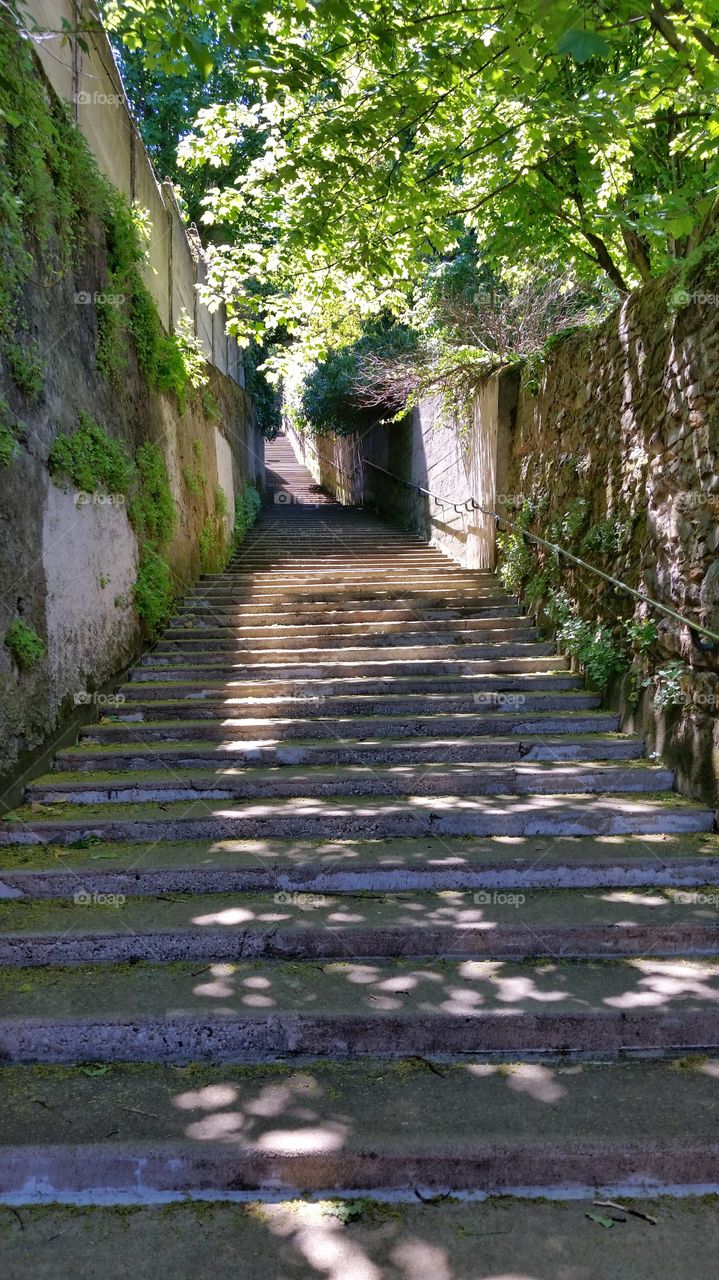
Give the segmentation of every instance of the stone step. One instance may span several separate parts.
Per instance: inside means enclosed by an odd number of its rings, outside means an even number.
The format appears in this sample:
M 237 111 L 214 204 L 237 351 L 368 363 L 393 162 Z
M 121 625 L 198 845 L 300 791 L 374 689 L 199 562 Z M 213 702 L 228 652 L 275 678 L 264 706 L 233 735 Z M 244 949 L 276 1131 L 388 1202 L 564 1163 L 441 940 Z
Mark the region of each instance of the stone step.
M 432 679 L 423 676 L 365 679 L 349 678 L 299 678 L 264 680 L 190 680 L 129 682 L 119 687 L 122 701 L 116 704 L 115 715 L 132 714 L 132 704 L 186 702 L 215 704 L 221 711 L 233 706 L 244 709 L 251 715 L 266 706 L 268 715 L 284 715 L 289 711 L 310 715 L 429 715 L 436 713 L 510 714 L 519 710 L 533 713 L 599 707 L 600 695 L 582 690 L 582 679 L 568 672 L 505 672 L 472 676 L 462 675 Z M 197 708 L 192 714 L 205 714 Z
M 283 622 L 253 625 L 215 625 L 210 622 L 195 623 L 190 627 L 171 626 L 164 634 L 161 644 L 189 641 L 203 643 L 209 640 L 226 641 L 249 638 L 271 642 L 279 638 L 313 642 L 318 638 L 340 643 L 359 637 L 368 638 L 377 635 L 388 639 L 395 635 L 402 636 L 423 635 L 429 632 L 444 635 L 493 634 L 497 631 L 517 633 L 532 625 L 519 609 L 503 618 L 487 617 L 464 619 L 443 619 L 429 620 L 412 618 L 393 620 L 299 624 Z
M 508 643 L 525 644 L 538 638 L 538 630 L 530 625 L 475 628 L 451 631 L 437 628 L 431 623 L 414 624 L 413 630 L 405 630 L 407 624 L 395 624 L 403 629 L 394 631 L 326 633 L 312 632 L 306 635 L 285 632 L 283 627 L 267 628 L 273 634 L 247 634 L 245 630 L 234 631 L 230 628 L 207 628 L 200 630 L 169 631 L 144 660 L 165 655 L 196 656 L 228 652 L 243 656 L 248 652 L 265 650 L 285 652 L 299 650 L 314 652 L 339 649 L 354 652 L 358 650 L 373 652 L 378 649 L 403 648 L 423 650 L 427 645 L 486 646 Z
M 154 769 L 167 765 L 173 769 L 205 769 L 227 764 L 282 766 L 303 764 L 318 765 L 418 763 L 476 763 L 486 761 L 586 761 L 638 759 L 644 754 L 642 739 L 589 733 L 583 737 L 540 737 L 534 742 L 518 736 L 498 738 L 486 737 L 419 740 L 415 739 L 345 740 L 335 736 L 308 742 L 299 739 L 290 745 L 280 740 L 270 743 L 225 740 L 215 744 L 204 742 L 167 743 L 163 741 L 132 746 L 128 744 L 72 747 L 60 750 L 55 757 L 53 772 L 88 770 L 129 770 Z
M 544 796 L 603 793 L 654 793 L 671 789 L 674 779 L 673 771 L 641 760 L 628 760 L 617 764 L 609 762 L 572 763 L 522 762 L 511 764 L 481 762 L 468 764 L 357 765 L 329 767 L 308 765 L 296 774 L 288 767 L 261 768 L 224 766 L 214 769 L 177 771 L 163 762 L 155 770 L 90 772 L 56 772 L 40 776 L 27 785 L 26 798 L 29 803 L 91 805 L 175 801 L 280 798 L 307 799 L 308 804 L 319 798 L 360 796 L 434 797 Z
M 406 719 L 387 717 L 307 718 L 233 718 L 228 716 L 202 720 L 186 717 L 171 719 L 122 720 L 92 724 L 81 730 L 79 755 L 88 750 L 88 744 L 120 744 L 153 742 L 170 747 L 173 742 L 215 742 L 242 749 L 242 743 L 255 743 L 261 747 L 281 747 L 291 741 L 323 742 L 412 739 L 421 746 L 423 739 L 445 734 L 468 738 L 496 737 L 505 740 L 507 735 L 525 737 L 616 733 L 619 727 L 619 716 L 608 712 L 586 713 L 571 711 L 532 717 L 522 713 L 436 715 Z M 60 750 L 57 759 L 65 759 L 65 753 Z
M 476 838 L 454 837 L 377 840 L 347 839 L 317 841 L 247 840 L 232 839 L 109 844 L 91 836 L 63 846 L 33 845 L 0 846 L 0 897 L 73 898 L 77 891 L 115 895 L 234 893 L 311 893 L 475 890 L 526 892 L 533 889 L 603 888 L 617 890 L 665 885 L 694 892 L 692 900 L 707 913 L 717 906 L 705 885 L 719 883 L 719 832 L 672 835 L 574 837 L 554 836 Z
M 24 899 L 4 903 L 0 915 L 0 965 L 29 966 L 170 961 L 281 959 L 428 957 L 511 959 L 591 959 L 606 956 L 716 956 L 719 952 L 719 888 L 706 888 L 692 903 L 686 890 L 456 891 L 440 893 L 405 893 L 325 895 L 280 891 L 271 894 L 226 894 L 116 898 L 93 894 L 79 879 L 71 901 L 32 903 Z
M 327 664 L 367 668 L 370 675 L 381 665 L 438 661 L 441 672 L 452 672 L 456 663 L 462 672 L 465 663 L 483 662 L 500 663 L 500 671 L 508 659 L 521 659 L 525 665 L 523 669 L 532 670 L 534 658 L 556 658 L 555 646 L 550 642 L 537 642 L 530 637 L 518 641 L 487 643 L 469 640 L 462 644 L 422 642 L 389 645 L 307 646 L 283 647 L 275 642 L 273 646 L 256 649 L 252 641 L 226 648 L 204 645 L 194 648 L 165 646 L 149 652 L 141 658 L 133 669 L 143 679 L 148 669 L 196 674 L 207 672 L 211 677 L 236 676 L 238 671 L 272 668 L 272 675 L 287 667 L 292 669 L 299 665 L 304 669 L 310 666 L 324 670 Z
M 0 819 L 0 845 L 47 844 L 63 845 L 95 838 L 104 841 L 271 839 L 342 839 L 350 829 L 356 839 L 386 839 L 432 836 L 565 836 L 672 834 L 713 831 L 714 813 L 673 794 L 651 799 L 604 793 L 600 795 L 532 795 L 531 800 L 515 796 L 404 796 L 393 801 L 363 797 L 303 800 L 268 799 L 261 803 L 202 800 L 140 804 L 28 806 Z
M 175 680 L 180 676 L 187 678 L 200 677 L 209 670 L 216 680 L 232 680 L 245 668 L 251 667 L 254 679 L 270 678 L 279 674 L 283 679 L 319 680 L 324 678 L 343 677 L 361 679 L 365 676 L 463 676 L 528 672 L 555 672 L 569 669 L 569 659 L 551 653 L 553 645 L 531 647 L 548 656 L 513 656 L 490 658 L 417 658 L 337 660 L 329 657 L 322 661 L 291 661 L 286 658 L 273 662 L 262 661 L 263 654 L 250 664 L 246 658 L 234 665 L 222 664 L 209 668 L 177 663 L 152 666 L 138 666 L 132 669 L 131 682 L 138 684 L 145 680 Z
M 553 656 L 556 647 L 550 642 L 538 642 L 535 635 L 529 630 L 516 636 L 507 632 L 504 639 L 467 637 L 458 642 L 448 637 L 407 637 L 401 642 L 396 636 L 389 645 L 379 637 L 367 644 L 355 642 L 339 646 L 322 643 L 316 646 L 306 644 L 284 645 L 279 639 L 258 647 L 253 639 L 210 644 L 202 640 L 177 644 L 160 644 L 138 661 L 137 668 L 154 667 L 224 669 L 256 664 L 281 666 L 298 662 L 323 664 L 327 661 L 357 662 L 375 662 L 398 659 L 404 661 L 438 659 L 472 660 L 477 658 L 502 660 L 507 657 Z
M 355 608 L 344 609 L 339 602 L 327 608 L 304 601 L 300 604 L 288 602 L 280 614 L 274 613 L 269 619 L 267 609 L 260 606 L 245 605 L 214 607 L 203 604 L 185 605 L 172 622 L 173 626 L 192 627 L 195 631 L 205 626 L 229 627 L 234 630 L 259 624 L 264 627 L 307 626 L 348 627 L 368 623 L 382 625 L 387 622 L 409 621 L 420 625 L 427 621 L 448 623 L 465 621 L 503 619 L 509 616 L 523 616 L 523 609 L 515 602 L 499 602 L 492 605 L 472 607 L 399 604 L 395 602 L 385 606 L 373 605 L 369 602 Z
M 6 1063 L 141 1062 L 228 1062 L 293 1054 L 349 1060 L 359 1055 L 507 1054 L 620 1055 L 627 1053 L 707 1053 L 719 1046 L 719 962 L 682 958 L 656 958 L 568 961 L 551 957 L 537 963 L 476 959 L 333 961 L 256 960 L 211 964 L 199 971 L 196 962 L 53 967 L 34 970 L 30 985 L 22 968 L 2 969 L 3 1006 L 0 1018 L 0 1055 Z
M 381 1264 L 388 1250 L 408 1263 L 392 1273 L 432 1280 L 477 1276 L 528 1277 L 638 1280 L 657 1275 L 709 1280 L 715 1242 L 711 1215 L 701 1216 L 704 1200 L 673 1202 L 692 1209 L 680 1237 L 691 1271 L 681 1271 L 674 1204 L 646 1205 L 657 1226 L 632 1218 L 615 1248 L 610 1233 L 586 1221 L 587 1200 L 561 1206 L 501 1200 L 457 1204 L 446 1192 L 481 1189 L 487 1194 L 597 1195 L 597 1187 L 621 1188 L 644 1192 L 719 1184 L 719 1148 L 715 1136 L 719 1060 L 567 1062 L 547 1057 L 503 1064 L 483 1060 L 379 1059 L 258 1065 L 138 1066 L 118 1063 L 100 1077 L 60 1066 L 4 1067 L 2 1075 L 13 1106 L 4 1109 L 0 1130 L 0 1194 L 17 1198 L 45 1188 L 53 1200 L 72 1200 L 84 1188 L 102 1203 L 214 1192 L 229 1198 L 244 1190 L 276 1199 L 279 1190 L 293 1197 L 325 1192 L 325 1203 L 265 1204 L 233 1222 L 221 1254 L 212 1252 L 214 1274 L 231 1274 L 241 1257 L 240 1275 L 308 1278 L 321 1274 L 362 1280 L 391 1274 Z M 165 1205 L 136 1240 L 137 1212 L 123 1215 L 123 1227 L 112 1236 L 115 1248 L 141 1268 L 150 1241 L 162 1240 L 175 1274 L 202 1275 L 219 1216 L 240 1206 L 201 1206 L 184 1238 L 182 1256 L 171 1250 L 178 1216 L 191 1208 Z M 326 1204 L 327 1195 L 348 1189 L 407 1192 L 413 1202 L 439 1194 L 445 1202 L 419 1205 L 421 1213 L 399 1230 L 412 1205 L 353 1203 L 357 1214 L 364 1208 L 374 1230 L 362 1237 L 363 1221 L 346 1226 L 339 1205 Z M 68 1257 L 67 1275 L 76 1275 L 80 1253 L 102 1261 L 106 1210 L 94 1210 L 83 1251 L 65 1249 L 46 1226 L 17 1280 L 37 1276 L 39 1241 L 52 1239 L 54 1257 Z M 560 1260 L 576 1258 L 572 1245 L 593 1260 L 590 1269 Z M 455 1214 L 443 1233 L 437 1215 Z M 24 1211 L 25 1236 L 32 1232 L 32 1215 Z M 252 1256 L 260 1259 L 257 1271 L 247 1269 Z M 656 1232 L 662 1233 L 662 1250 L 655 1249 Z

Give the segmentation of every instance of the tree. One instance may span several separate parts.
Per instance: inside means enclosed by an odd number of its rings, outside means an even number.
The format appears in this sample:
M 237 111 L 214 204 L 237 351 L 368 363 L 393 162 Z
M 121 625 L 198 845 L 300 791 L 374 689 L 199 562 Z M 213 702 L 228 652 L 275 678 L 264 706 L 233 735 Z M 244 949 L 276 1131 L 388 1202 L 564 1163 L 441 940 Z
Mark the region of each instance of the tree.
M 493 267 L 515 273 L 535 258 L 564 260 L 579 277 L 602 270 L 621 294 L 687 253 L 706 226 L 717 181 L 719 49 L 714 39 L 719 0 L 664 7 L 653 0 L 599 0 L 586 6 L 580 18 L 569 0 L 526 0 L 453 4 L 445 0 L 366 0 L 352 8 L 340 0 L 268 0 L 213 9 L 199 1 L 192 5 L 193 20 L 209 31 L 202 46 L 177 12 L 156 0 L 140 0 L 131 8 L 110 3 L 107 17 L 124 39 L 175 72 L 188 57 L 207 74 L 216 61 L 246 50 L 244 76 L 256 94 L 222 98 L 206 109 L 181 144 L 181 160 L 189 174 L 215 169 L 219 179 L 206 191 L 204 220 L 216 243 L 211 283 L 228 300 L 239 335 L 249 336 L 282 323 L 301 330 L 329 297 L 341 297 L 361 313 L 399 305 L 426 268 L 427 258 L 449 254 L 466 228 L 474 233 L 482 255 Z

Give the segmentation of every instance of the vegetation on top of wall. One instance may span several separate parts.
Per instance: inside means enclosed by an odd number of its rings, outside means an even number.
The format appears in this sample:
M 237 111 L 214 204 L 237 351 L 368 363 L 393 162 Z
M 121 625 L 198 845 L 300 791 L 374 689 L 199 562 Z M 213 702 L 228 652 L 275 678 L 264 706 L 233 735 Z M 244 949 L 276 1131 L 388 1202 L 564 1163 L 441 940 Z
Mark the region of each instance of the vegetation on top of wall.
M 4 642 L 13 655 L 19 667 L 23 670 L 28 670 L 37 664 L 45 655 L 45 645 L 34 629 L 26 624 L 22 619 L 16 618 L 11 625 L 5 635 Z

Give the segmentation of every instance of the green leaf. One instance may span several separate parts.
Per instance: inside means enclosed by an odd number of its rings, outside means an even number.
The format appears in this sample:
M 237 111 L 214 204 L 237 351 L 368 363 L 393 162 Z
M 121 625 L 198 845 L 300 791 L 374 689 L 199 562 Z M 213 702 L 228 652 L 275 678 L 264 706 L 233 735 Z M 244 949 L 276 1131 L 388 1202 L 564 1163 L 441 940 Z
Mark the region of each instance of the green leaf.
M 577 63 L 582 64 L 594 57 L 605 59 L 611 54 L 611 47 L 608 41 L 596 31 L 592 31 L 573 28 L 566 32 L 558 42 L 557 49 L 559 53 L 568 55 Z
M 598 1213 L 588 1212 L 584 1215 L 592 1221 L 595 1222 L 606 1229 L 612 1229 L 615 1221 Z
M 666 224 L 666 228 L 669 234 L 676 239 L 682 238 L 691 234 L 694 226 L 694 217 L 690 212 L 685 214 L 677 215 L 667 220 Z

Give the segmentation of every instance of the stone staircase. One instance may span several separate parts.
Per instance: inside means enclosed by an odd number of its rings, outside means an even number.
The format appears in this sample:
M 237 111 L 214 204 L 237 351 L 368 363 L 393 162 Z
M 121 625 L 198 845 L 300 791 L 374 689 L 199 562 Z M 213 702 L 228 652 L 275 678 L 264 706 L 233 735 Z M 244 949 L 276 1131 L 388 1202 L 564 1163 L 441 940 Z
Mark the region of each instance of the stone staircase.
M 439 1190 L 702 1189 L 719 1185 L 719 1147 L 715 1135 L 719 1056 L 719 842 L 712 812 L 673 793 L 671 771 L 646 759 L 642 741 L 619 734 L 619 724 L 488 573 L 466 571 L 410 535 L 327 499 L 281 439 L 267 448 L 270 501 L 225 573 L 200 580 L 161 640 L 132 671 L 116 714 L 83 729 L 78 746 L 58 752 L 52 772 L 29 783 L 26 806 L 0 823 L 0 958 L 3 990 L 0 1041 L 6 1100 L 0 1138 L 0 1194 L 15 1199 L 145 1199 L 165 1195 Z

